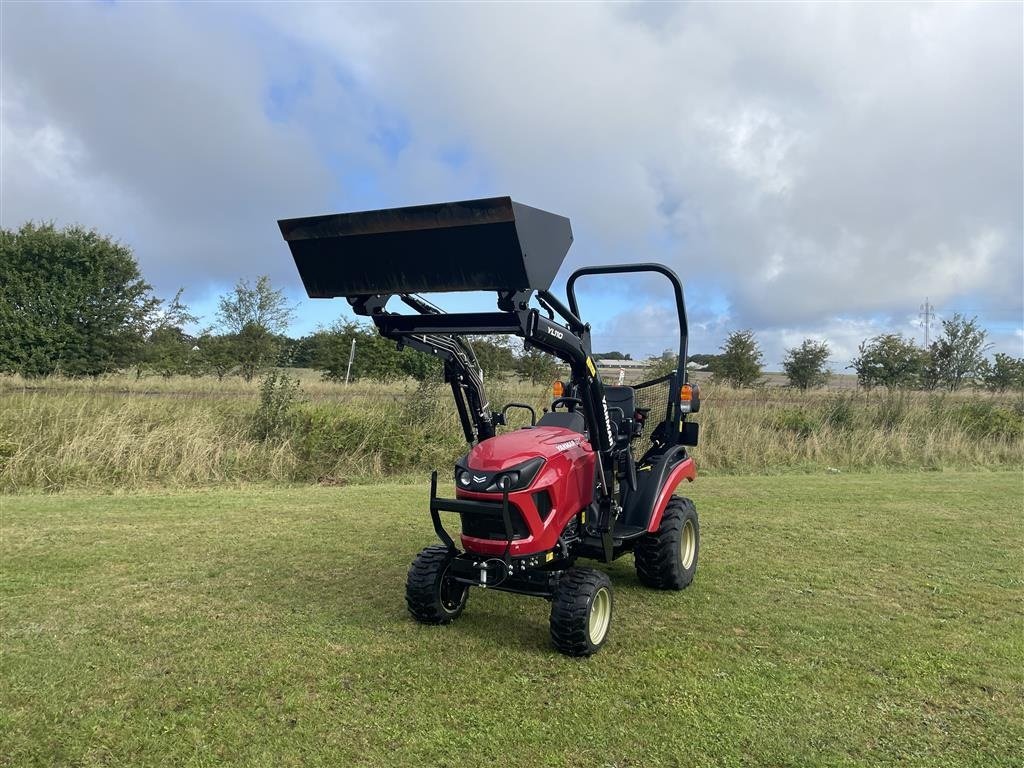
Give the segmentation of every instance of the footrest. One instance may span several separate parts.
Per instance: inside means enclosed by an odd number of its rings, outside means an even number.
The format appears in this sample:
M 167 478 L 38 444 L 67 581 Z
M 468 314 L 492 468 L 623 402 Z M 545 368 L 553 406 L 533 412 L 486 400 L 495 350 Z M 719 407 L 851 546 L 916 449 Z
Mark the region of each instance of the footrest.
M 617 524 L 613 531 L 613 537 L 617 544 L 622 541 L 634 539 L 639 537 L 647 533 L 646 527 Z

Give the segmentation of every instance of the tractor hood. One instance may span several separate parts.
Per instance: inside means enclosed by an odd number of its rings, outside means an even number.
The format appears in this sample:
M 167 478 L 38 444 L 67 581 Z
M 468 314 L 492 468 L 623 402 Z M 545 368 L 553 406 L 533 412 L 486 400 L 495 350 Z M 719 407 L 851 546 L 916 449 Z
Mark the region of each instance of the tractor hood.
M 545 426 L 532 427 L 502 434 L 479 443 L 467 455 L 468 468 L 496 471 L 508 468 L 537 457 L 546 459 L 583 446 L 590 448 L 585 436 L 578 432 L 561 427 Z
M 571 478 L 579 493 L 586 495 L 592 488 L 595 454 L 585 435 L 573 430 L 554 426 L 538 426 L 505 433 L 480 442 L 456 462 L 455 481 L 457 493 L 501 493 L 500 481 L 505 477 L 509 483 L 509 491 L 519 491 L 530 487 L 536 482 L 543 485 Z M 587 468 L 579 472 L 580 466 Z
M 512 201 L 508 196 L 486 199 L 279 220 L 280 231 L 287 242 L 308 295 L 313 298 L 422 292 L 548 290 L 573 241 L 569 219 Z

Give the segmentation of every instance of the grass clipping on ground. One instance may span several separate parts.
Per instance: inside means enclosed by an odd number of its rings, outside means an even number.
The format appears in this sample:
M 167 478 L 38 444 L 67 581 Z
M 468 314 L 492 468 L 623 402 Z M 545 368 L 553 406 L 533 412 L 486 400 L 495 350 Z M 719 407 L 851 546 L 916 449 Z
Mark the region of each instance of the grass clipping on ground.
M 451 627 L 418 626 L 406 614 L 403 597 L 406 568 L 418 549 L 433 542 L 424 486 L 223 490 L 159 495 L 6 497 L 3 504 L 3 673 L 0 677 L 0 765 L 546 766 L 841 765 L 1019 765 L 1024 741 L 1024 615 L 1022 479 L 1017 472 L 710 478 L 686 487 L 700 510 L 703 542 L 696 582 L 683 593 L 654 592 L 638 585 L 630 555 L 607 567 L 616 591 L 610 642 L 595 658 L 581 661 L 558 656 L 549 646 L 546 601 L 474 589 L 465 614 Z
M 177 487 L 267 482 L 340 484 L 447 471 L 466 447 L 450 392 L 443 386 L 364 382 L 347 387 L 305 373 L 298 393 L 285 383 L 261 399 L 260 384 L 237 380 L 107 377 L 92 381 L 50 379 L 38 382 L 0 376 L 0 492 Z M 829 391 L 802 393 L 787 389 L 739 390 L 706 383 L 703 388 L 700 443 L 694 453 L 702 473 L 803 472 L 1015 467 L 1024 465 L 1024 401 L 1014 396 L 995 397 L 981 393 L 944 394 Z M 488 385 L 494 410 L 509 402 L 527 402 L 539 410 L 551 401 L 546 387 L 499 380 Z M 523 411 L 511 411 L 512 429 L 525 423 Z

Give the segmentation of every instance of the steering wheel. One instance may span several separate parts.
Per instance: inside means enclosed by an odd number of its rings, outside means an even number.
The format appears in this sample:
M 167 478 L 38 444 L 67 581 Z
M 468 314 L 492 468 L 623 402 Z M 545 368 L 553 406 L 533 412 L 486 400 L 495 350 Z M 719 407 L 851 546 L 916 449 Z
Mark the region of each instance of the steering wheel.
M 555 411 L 556 407 L 560 405 L 566 405 L 568 412 L 574 412 L 577 406 L 582 407 L 582 400 L 574 397 L 560 397 L 552 401 L 550 410 Z

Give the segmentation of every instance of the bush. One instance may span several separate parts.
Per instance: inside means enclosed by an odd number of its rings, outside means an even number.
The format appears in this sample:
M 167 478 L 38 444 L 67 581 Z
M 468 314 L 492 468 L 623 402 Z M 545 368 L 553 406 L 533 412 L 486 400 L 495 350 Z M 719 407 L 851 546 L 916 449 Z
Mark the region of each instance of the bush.
M 293 422 L 292 442 L 297 458 L 297 480 L 342 483 L 355 472 L 357 463 L 365 475 L 377 470 L 375 452 L 382 447 L 371 443 L 380 439 L 380 423 L 371 413 L 341 411 L 334 405 L 318 404 L 303 407 L 296 412 Z
M 383 382 L 399 380 L 409 377 L 418 380 L 441 378 L 441 364 L 438 359 L 408 347 L 400 350 L 394 341 L 380 336 L 372 326 L 346 321 L 339 321 L 329 329 L 318 331 L 310 337 L 306 344 L 309 348 L 306 352 L 310 359 L 311 367 L 320 371 L 324 380 L 339 382 L 348 380 L 353 382 L 367 378 Z
M 961 404 L 954 409 L 953 414 L 968 435 L 974 438 L 992 438 L 1013 439 L 1024 436 L 1024 417 L 1019 410 L 1002 408 L 989 401 L 977 401 Z
M 951 318 L 943 321 L 943 335 L 931 344 L 925 358 L 925 365 L 922 374 L 923 383 L 929 387 L 941 385 L 950 391 L 955 391 L 965 384 L 970 383 L 987 369 L 987 365 L 984 354 L 992 346 L 986 342 L 987 332 L 978 326 L 977 317 L 968 319 L 957 313 Z
M 648 367 L 646 373 L 646 379 L 653 380 L 675 373 L 678 367 L 678 354 L 671 350 L 664 350 L 659 356 L 650 358 Z
M 904 338 L 901 334 L 883 334 L 860 343 L 859 354 L 852 362 L 850 367 L 855 370 L 860 385 L 868 389 L 881 386 L 891 391 L 898 388 L 914 386 L 919 383 L 924 361 L 924 353 L 909 339 Z
M 268 372 L 261 382 L 259 403 L 252 416 L 251 433 L 255 439 L 264 441 L 283 436 L 289 426 L 291 413 L 295 405 L 301 401 L 300 383 L 297 378 L 293 379 L 283 370 L 274 369 Z
M 799 409 L 785 409 L 773 413 L 769 423 L 773 428 L 783 431 L 788 431 L 802 438 L 810 437 L 820 426 L 818 422 L 811 414 Z
M 820 342 L 813 339 L 805 339 L 799 347 L 786 350 L 786 357 L 783 363 L 783 367 L 791 386 L 795 387 L 803 391 L 824 386 L 828 381 L 830 374 L 826 366 L 829 354 L 829 345 L 825 342 Z
M 439 404 L 444 403 L 446 393 L 450 398 L 450 389 L 447 393 L 442 389 L 443 381 L 426 379 L 419 382 L 412 396 L 406 399 L 401 408 L 401 420 L 411 425 L 417 425 L 429 424 L 437 415 Z M 456 407 L 451 403 L 452 408 Z
M 986 388 L 994 392 L 1004 392 L 1008 390 L 1019 390 L 1024 391 L 1024 358 L 1015 358 L 1005 353 L 996 353 L 993 362 L 983 361 L 979 368 L 980 379 Z
M 556 358 L 535 348 L 527 348 L 516 362 L 515 370 L 521 380 L 537 384 L 549 384 L 558 377 L 561 369 L 561 364 Z

